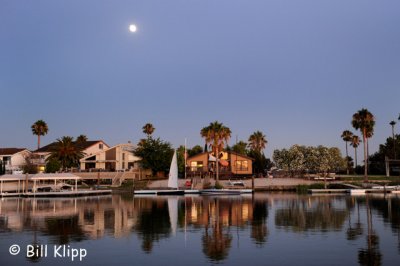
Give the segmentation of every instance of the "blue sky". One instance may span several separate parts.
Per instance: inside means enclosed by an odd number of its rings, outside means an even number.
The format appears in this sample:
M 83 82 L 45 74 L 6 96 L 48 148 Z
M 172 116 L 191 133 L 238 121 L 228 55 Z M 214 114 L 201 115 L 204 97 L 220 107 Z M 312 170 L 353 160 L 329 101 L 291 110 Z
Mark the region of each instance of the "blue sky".
M 156 127 L 155 135 L 178 146 L 188 139 L 188 145 L 203 144 L 199 134 L 201 128 L 216 120 L 231 128 L 233 145 L 237 134 L 239 140 L 246 140 L 253 131 L 260 130 L 266 134 L 268 141 L 266 153 L 269 157 L 274 149 L 288 147 L 294 144 L 337 146 L 345 150 L 339 135 L 344 129 L 352 129 L 350 122 L 353 113 L 362 108 L 368 108 L 377 118 L 375 134 L 371 141 L 371 152 L 391 134 L 390 121 L 398 118 L 400 97 L 400 1 L 342 0 L 240 0 L 100 1 L 46 1 L 0 0 L 0 52 L 1 130 L 0 147 L 19 147 L 36 148 L 36 137 L 31 134 L 30 125 L 41 118 L 48 123 L 50 131 L 41 141 L 46 144 L 62 136 L 85 134 L 91 139 L 102 139 L 111 145 L 128 141 L 137 142 L 143 135 L 141 128 L 148 121 Z M 139 30 L 135 33 L 128 32 L 128 26 L 134 22 Z

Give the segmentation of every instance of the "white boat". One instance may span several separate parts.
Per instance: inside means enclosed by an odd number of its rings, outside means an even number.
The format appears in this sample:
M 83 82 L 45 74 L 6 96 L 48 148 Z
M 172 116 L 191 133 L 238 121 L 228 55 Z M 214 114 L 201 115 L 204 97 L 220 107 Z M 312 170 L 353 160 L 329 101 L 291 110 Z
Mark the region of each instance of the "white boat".
M 350 195 L 364 195 L 366 194 L 366 190 L 364 189 L 350 189 L 349 192 L 350 190 Z
M 203 195 L 239 195 L 241 194 L 240 190 L 232 189 L 202 189 L 204 190 L 200 190 L 200 194 Z

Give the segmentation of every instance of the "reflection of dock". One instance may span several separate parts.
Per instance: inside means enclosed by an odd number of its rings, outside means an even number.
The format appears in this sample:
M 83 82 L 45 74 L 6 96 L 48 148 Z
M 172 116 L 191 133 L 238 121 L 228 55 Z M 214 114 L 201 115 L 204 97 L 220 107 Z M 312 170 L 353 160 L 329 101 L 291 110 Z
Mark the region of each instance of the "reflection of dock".
M 386 194 L 389 193 L 399 193 L 399 191 L 397 187 L 393 188 L 388 188 L 383 189 L 379 188 L 363 189 L 357 188 L 359 189 L 309 189 L 308 192 L 312 194 L 342 194 L 359 195 L 363 195 L 367 193 L 369 194 L 376 193 Z
M 48 192 L 38 192 L 16 193 L 9 193 L 5 192 L 0 194 L 0 197 L 20 197 L 18 196 L 25 197 L 67 197 L 84 196 L 103 195 L 107 194 L 111 194 L 112 190 L 79 190 L 75 191 L 70 191 Z

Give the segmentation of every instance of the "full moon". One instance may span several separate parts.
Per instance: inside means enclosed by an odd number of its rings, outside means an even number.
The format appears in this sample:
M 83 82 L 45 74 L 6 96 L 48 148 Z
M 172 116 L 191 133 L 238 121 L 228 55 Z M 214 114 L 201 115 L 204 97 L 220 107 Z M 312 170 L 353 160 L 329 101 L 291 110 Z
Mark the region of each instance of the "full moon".
M 129 28 L 130 32 L 136 32 L 137 30 L 137 29 L 136 25 L 132 24 L 128 26 L 130 27 Z

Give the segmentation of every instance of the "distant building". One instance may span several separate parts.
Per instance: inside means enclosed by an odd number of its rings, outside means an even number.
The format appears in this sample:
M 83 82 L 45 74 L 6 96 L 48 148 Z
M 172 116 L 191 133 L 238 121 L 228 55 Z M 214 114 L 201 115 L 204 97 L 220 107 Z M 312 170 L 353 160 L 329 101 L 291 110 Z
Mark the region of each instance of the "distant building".
M 26 164 L 26 159 L 31 153 L 30 151 L 25 148 L 0 148 L 0 160 L 5 163 L 5 167 L 6 173 L 12 174 L 10 173 L 17 171 L 21 171 L 23 166 Z
M 248 176 L 252 175 L 252 163 L 253 159 L 247 156 L 236 153 L 231 151 L 227 152 L 225 151 L 220 152 L 219 167 L 219 177 L 244 176 Z M 211 174 L 214 175 L 216 171 L 216 158 L 209 152 L 203 152 L 187 159 L 187 168 L 189 176 L 203 176 L 207 174 Z
M 33 152 L 33 155 L 31 160 L 33 164 L 38 166 L 38 168 L 39 172 L 43 172 L 45 170 L 46 160 L 51 154 L 52 150 L 53 151 L 57 144 L 57 142 L 54 142 L 50 144 L 38 149 Z M 96 141 L 74 142 L 74 143 L 85 155 L 86 156 L 92 155 L 107 149 L 110 147 L 103 141 L 101 140 L 94 140 Z
M 135 169 L 139 168 L 138 162 L 142 159 L 133 155 L 134 146 L 130 143 L 125 144 L 119 144 L 107 149 L 103 149 L 103 150 L 91 155 L 86 156 L 80 160 L 80 164 L 81 170 L 90 170 L 99 169 L 109 171 L 123 171 Z

